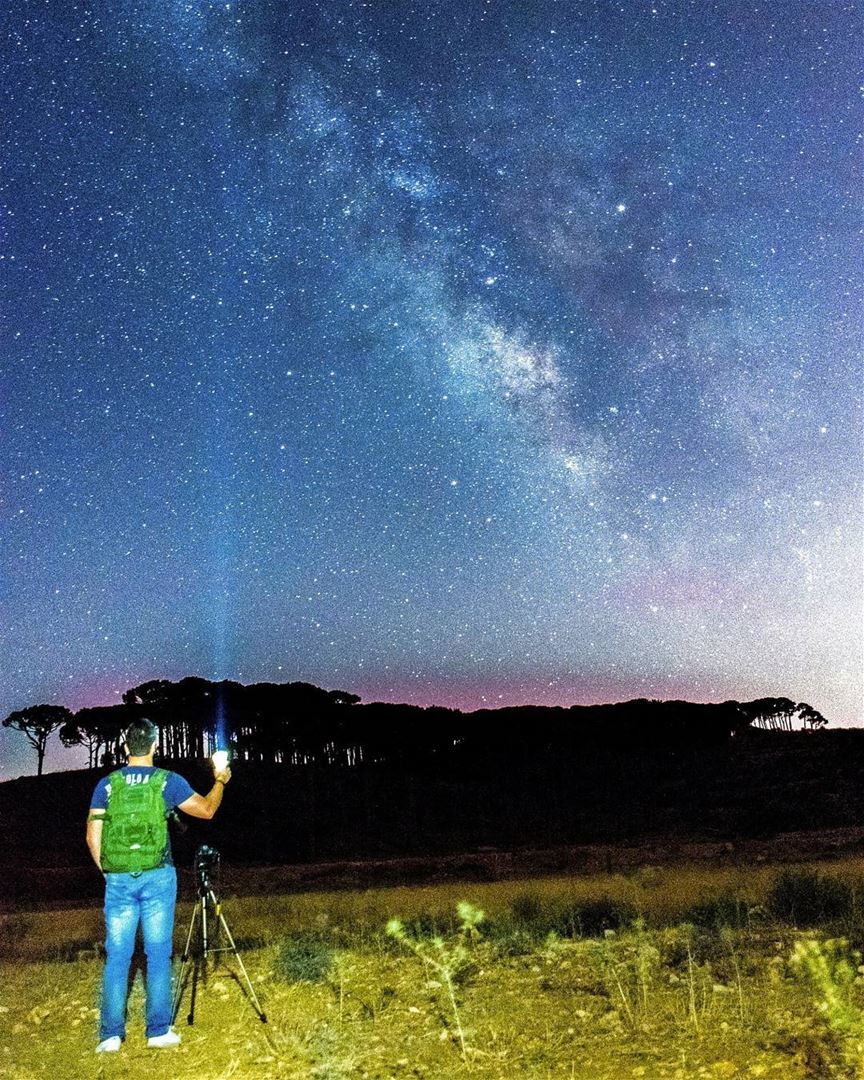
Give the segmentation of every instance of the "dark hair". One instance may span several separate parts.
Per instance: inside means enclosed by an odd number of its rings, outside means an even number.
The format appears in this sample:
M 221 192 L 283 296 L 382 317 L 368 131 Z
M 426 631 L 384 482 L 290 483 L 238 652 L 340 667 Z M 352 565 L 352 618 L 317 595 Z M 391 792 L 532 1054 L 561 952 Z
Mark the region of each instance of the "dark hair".
M 148 753 L 153 743 L 157 738 L 157 728 L 151 721 L 145 718 L 139 718 L 131 723 L 126 731 L 124 739 L 128 751 L 131 756 L 142 756 Z

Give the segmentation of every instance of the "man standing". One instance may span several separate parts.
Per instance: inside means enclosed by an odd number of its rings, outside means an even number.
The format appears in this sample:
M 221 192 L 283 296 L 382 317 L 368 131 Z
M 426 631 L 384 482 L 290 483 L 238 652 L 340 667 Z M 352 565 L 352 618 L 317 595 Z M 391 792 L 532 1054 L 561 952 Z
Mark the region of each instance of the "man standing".
M 106 963 L 104 968 L 98 1053 L 119 1051 L 125 1035 L 128 974 L 140 920 L 146 958 L 146 1034 L 148 1047 L 161 1048 L 179 1045 L 181 1038 L 172 1028 L 171 962 L 177 874 L 172 863 L 166 818 L 176 807 L 195 818 L 212 819 L 221 803 L 225 786 L 232 776 L 229 768 L 214 772 L 214 784 L 207 796 L 201 796 L 178 774 L 153 767 L 158 732 L 152 722 L 142 718 L 132 723 L 124 736 L 128 764 L 99 781 L 93 793 L 85 836 L 92 857 L 105 878 Z

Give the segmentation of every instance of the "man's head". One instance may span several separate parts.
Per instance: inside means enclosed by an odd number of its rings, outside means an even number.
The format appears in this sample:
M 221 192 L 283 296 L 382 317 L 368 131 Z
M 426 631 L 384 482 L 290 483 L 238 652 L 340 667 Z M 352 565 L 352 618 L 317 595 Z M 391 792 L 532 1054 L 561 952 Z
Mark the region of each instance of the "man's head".
M 154 724 L 146 718 L 139 718 L 129 725 L 125 734 L 125 747 L 128 755 L 133 757 L 148 756 L 157 740 L 157 730 Z

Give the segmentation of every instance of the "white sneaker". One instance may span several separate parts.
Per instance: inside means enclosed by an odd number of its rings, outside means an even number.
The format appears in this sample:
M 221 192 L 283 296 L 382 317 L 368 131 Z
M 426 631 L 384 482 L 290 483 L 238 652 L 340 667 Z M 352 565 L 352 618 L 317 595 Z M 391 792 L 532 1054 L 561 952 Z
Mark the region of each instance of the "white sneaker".
M 148 1048 L 165 1048 L 178 1046 L 181 1042 L 181 1036 L 172 1029 L 170 1029 L 161 1035 L 150 1037 L 147 1041 Z
M 121 1049 L 122 1041 L 119 1036 L 113 1036 L 102 1041 L 97 1045 L 95 1053 L 117 1052 Z

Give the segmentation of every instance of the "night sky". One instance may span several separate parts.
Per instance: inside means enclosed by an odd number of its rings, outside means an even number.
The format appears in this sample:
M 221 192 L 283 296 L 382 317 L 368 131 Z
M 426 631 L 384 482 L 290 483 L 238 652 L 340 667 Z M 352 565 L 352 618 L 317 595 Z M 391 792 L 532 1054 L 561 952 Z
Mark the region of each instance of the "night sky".
M 0 715 L 31 704 L 102 705 L 150 677 L 308 681 L 378 699 L 463 706 L 683 697 L 703 701 L 780 694 L 811 703 L 834 724 L 862 723 L 862 641 L 860 16 L 849 2 L 446 0 L 431 3 L 157 0 L 8 0 L 3 12 L 2 277 L 4 524 Z M 24 737 L 0 731 L 0 778 L 36 769 Z M 48 767 L 71 763 L 57 749 Z

